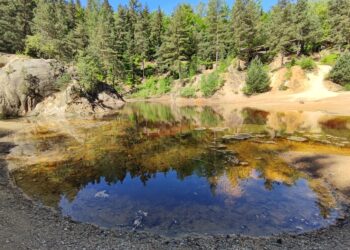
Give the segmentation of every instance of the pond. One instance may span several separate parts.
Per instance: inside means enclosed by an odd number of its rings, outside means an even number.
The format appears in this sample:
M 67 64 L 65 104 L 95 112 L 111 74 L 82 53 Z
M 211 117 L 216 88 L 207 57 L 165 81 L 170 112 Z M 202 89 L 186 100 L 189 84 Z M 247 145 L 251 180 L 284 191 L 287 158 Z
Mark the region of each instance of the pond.
M 238 234 L 260 236 L 276 234 L 284 232 L 299 233 L 326 227 L 335 223 L 342 210 L 336 194 L 330 184 L 323 179 L 309 174 L 287 163 L 281 155 L 289 151 L 339 152 L 343 155 L 350 155 L 350 118 L 330 115 L 319 112 L 270 112 L 252 109 L 226 109 L 211 107 L 177 107 L 160 104 L 144 103 L 129 103 L 115 115 L 92 120 L 72 119 L 68 120 L 33 122 L 32 126 L 16 135 L 18 146 L 12 150 L 10 159 L 22 168 L 14 168 L 11 174 L 17 185 L 29 196 L 49 206 L 59 208 L 63 215 L 71 217 L 75 221 L 94 224 L 106 228 L 124 228 L 128 230 L 141 230 L 171 236 L 179 236 L 192 233 L 203 234 Z

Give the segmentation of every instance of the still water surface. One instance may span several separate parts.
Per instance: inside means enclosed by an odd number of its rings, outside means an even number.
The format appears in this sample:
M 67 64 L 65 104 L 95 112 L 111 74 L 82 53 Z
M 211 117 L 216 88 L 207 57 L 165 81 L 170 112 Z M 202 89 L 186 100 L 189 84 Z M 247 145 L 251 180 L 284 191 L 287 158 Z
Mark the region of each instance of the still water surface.
M 39 123 L 18 135 L 22 143 L 14 149 L 13 156 L 17 163 L 26 166 L 13 171 L 12 175 L 18 185 L 30 196 L 50 206 L 58 207 L 62 213 L 76 221 L 90 223 L 109 228 L 121 227 L 130 230 L 144 230 L 174 236 L 190 233 L 268 235 L 284 232 L 303 232 L 321 228 L 334 223 L 339 213 L 339 205 L 331 187 L 323 179 L 314 178 L 286 163 L 280 155 L 285 152 L 307 150 L 325 152 L 341 149 L 343 154 L 349 154 L 350 118 L 317 113 L 290 112 L 269 112 L 251 109 L 234 110 L 206 107 L 186 107 L 180 108 L 159 104 L 134 103 L 127 105 L 116 115 L 94 120 L 72 120 Z

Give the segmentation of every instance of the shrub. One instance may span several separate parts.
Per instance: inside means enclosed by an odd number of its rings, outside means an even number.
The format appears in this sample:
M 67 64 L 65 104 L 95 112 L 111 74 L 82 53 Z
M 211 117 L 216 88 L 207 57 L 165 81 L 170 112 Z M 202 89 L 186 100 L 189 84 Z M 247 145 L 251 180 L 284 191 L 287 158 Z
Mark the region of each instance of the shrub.
M 105 76 L 102 70 L 101 71 L 102 67 L 99 63 L 99 60 L 94 56 L 87 54 L 85 55 L 81 54 L 78 58 L 77 65 L 77 69 L 80 81 L 80 84 L 88 94 L 95 94 L 98 84 L 104 80 Z
M 247 75 L 246 86 L 243 91 L 247 95 L 251 95 L 255 93 L 262 93 L 268 91 L 270 88 L 270 79 L 267 71 L 264 66 L 259 59 L 254 59 L 248 68 Z
M 132 97 L 139 97 L 146 98 L 156 94 L 157 92 L 157 88 L 156 83 L 157 85 L 157 79 L 154 77 L 152 77 L 148 79 L 144 83 L 138 86 L 138 89 L 136 93 L 132 95 L 134 96 Z
M 227 71 L 229 67 L 232 63 L 233 60 L 232 57 L 229 57 L 219 62 L 219 64 L 217 70 L 219 73 L 223 73 Z
M 297 65 L 298 65 L 304 70 L 311 71 L 315 69 L 316 68 L 316 64 L 313 59 L 312 59 L 308 57 L 302 57 L 299 61 L 298 59 Z
M 350 84 L 346 84 L 344 87 L 345 91 L 350 91 Z
M 331 71 L 329 77 L 331 80 L 338 84 L 345 86 L 350 84 L 350 54 L 348 53 L 345 54 L 339 57 L 334 67 Z
M 170 78 L 163 78 L 158 81 L 158 87 L 157 94 L 161 95 L 164 94 L 165 94 L 171 91 L 171 85 L 172 79 Z
M 196 96 L 196 92 L 195 88 L 191 86 L 186 86 L 188 87 L 183 88 L 180 93 L 181 97 L 188 98 L 194 98 Z
M 213 72 L 207 76 L 202 76 L 200 84 L 200 88 L 202 92 L 205 97 L 209 97 L 215 94 L 216 91 L 223 85 L 223 81 L 217 72 Z
M 59 89 L 61 89 L 61 90 L 67 87 L 67 86 L 70 82 L 71 81 L 71 77 L 70 74 L 66 73 L 65 73 L 57 79 L 56 83 Z
M 163 78 L 159 80 L 155 77 L 150 77 L 142 84 L 137 87 L 137 92 L 132 95 L 132 97 L 135 97 L 148 98 L 152 96 L 165 94 L 171 91 L 171 88 L 172 78 Z
M 339 55 L 337 54 L 330 54 L 325 56 L 321 59 L 321 63 L 325 65 L 335 66 L 333 65 L 335 65 L 337 60 L 339 57 Z

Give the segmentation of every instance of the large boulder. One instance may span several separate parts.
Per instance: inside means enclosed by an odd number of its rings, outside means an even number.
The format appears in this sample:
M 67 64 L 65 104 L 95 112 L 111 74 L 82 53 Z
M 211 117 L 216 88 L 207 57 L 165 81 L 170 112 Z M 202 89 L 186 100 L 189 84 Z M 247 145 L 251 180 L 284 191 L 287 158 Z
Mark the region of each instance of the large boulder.
M 43 102 L 39 103 L 33 111 L 28 114 L 38 116 L 56 116 L 60 117 L 79 116 L 87 116 L 111 113 L 124 106 L 124 101 L 120 95 L 112 88 L 106 84 L 100 84 L 100 87 L 96 96 L 91 96 L 86 94 L 76 80 L 72 82 L 65 90 L 54 94 L 45 99 Z
M 57 91 L 56 81 L 65 73 L 65 69 L 60 63 L 55 60 L 34 59 L 22 56 L 0 54 L 0 116 L 17 116 L 24 115 L 35 108 L 37 104 L 53 93 Z

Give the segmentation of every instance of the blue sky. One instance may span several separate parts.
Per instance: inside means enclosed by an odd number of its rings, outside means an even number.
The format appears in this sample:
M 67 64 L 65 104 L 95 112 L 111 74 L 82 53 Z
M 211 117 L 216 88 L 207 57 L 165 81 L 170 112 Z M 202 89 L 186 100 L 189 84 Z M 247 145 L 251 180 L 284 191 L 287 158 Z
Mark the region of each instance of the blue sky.
M 159 5 L 166 13 L 171 13 L 178 3 L 187 3 L 191 4 L 195 6 L 196 5 L 200 2 L 208 2 L 205 0 L 169 0 L 171 1 L 165 0 L 139 0 L 144 4 L 146 3 L 151 10 L 157 9 Z M 262 0 L 263 6 L 265 10 L 267 10 L 278 1 L 276 0 Z M 129 1 L 127 0 L 109 0 L 110 3 L 115 9 L 118 4 L 125 4 Z M 81 0 L 81 1 L 84 5 L 87 1 L 88 0 Z M 235 1 L 233 0 L 227 0 L 228 3 Z

